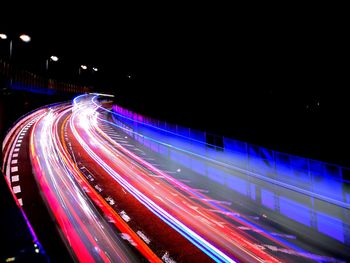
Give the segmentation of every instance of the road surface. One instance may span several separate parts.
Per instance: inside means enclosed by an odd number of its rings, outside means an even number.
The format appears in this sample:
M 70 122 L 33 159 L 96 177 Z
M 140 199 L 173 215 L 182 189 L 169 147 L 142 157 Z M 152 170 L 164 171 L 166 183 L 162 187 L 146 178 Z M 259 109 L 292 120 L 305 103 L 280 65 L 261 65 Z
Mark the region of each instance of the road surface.
M 28 190 L 27 183 L 18 187 L 14 183 L 21 181 L 17 177 L 16 154 L 21 152 L 20 145 L 25 137 L 28 142 L 29 158 L 21 162 L 30 161 L 34 179 L 49 213 L 56 223 L 58 231 L 72 258 L 84 262 L 147 262 L 295 262 L 345 262 L 349 260 L 349 212 L 348 203 L 333 202 L 326 199 L 318 199 L 306 192 L 255 177 L 243 169 L 238 170 L 218 160 L 213 160 L 186 148 L 186 140 L 164 135 L 164 131 L 150 130 L 141 127 L 137 129 L 127 120 L 112 114 L 105 103 L 99 101 L 97 96 L 83 95 L 74 99 L 73 103 L 65 103 L 48 106 L 30 114 L 11 130 L 4 142 L 4 160 L 7 179 L 13 184 L 13 189 L 24 209 L 27 204 L 21 193 Z M 316 232 L 315 227 L 301 222 L 305 212 L 304 205 L 313 202 L 312 213 L 318 215 L 319 225 L 328 224 L 327 231 L 320 228 Z M 253 198 L 248 199 L 240 194 L 247 190 L 246 183 Z M 278 195 L 279 212 L 271 208 L 275 203 Z M 342 227 L 342 237 L 331 232 L 339 232 L 339 223 Z M 229 175 L 229 179 L 220 177 L 223 172 Z

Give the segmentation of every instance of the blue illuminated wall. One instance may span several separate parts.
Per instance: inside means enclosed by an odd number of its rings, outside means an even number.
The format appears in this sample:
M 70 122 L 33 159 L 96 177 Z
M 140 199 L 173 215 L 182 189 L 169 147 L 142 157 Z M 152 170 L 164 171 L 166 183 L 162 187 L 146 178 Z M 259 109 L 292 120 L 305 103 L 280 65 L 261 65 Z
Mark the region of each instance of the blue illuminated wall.
M 125 128 L 128 134 L 153 151 L 168 157 L 172 160 L 197 173 L 205 176 L 215 183 L 223 185 L 254 202 L 258 202 L 264 208 L 275 212 L 306 227 L 310 227 L 323 234 L 342 242 L 350 244 L 349 233 L 349 218 L 350 200 L 349 182 L 343 178 L 343 174 L 349 173 L 349 169 L 344 167 L 291 155 L 275 151 L 229 138 L 223 138 L 224 147 L 220 149 L 216 146 L 205 144 L 206 136 L 205 132 L 196 131 L 176 125 L 172 125 L 131 112 L 118 106 L 113 106 L 114 121 L 119 125 Z M 261 182 L 267 186 L 263 187 L 255 182 Z M 248 178 L 253 178 L 258 181 L 253 181 Z
M 348 188 L 350 182 L 343 178 L 343 174 L 350 173 L 349 168 L 339 166 L 315 160 L 300 157 L 275 151 L 229 138 L 223 138 L 224 146 L 222 150 L 218 151 L 218 147 L 210 147 L 205 141 L 206 136 L 204 132 L 197 131 L 176 125 L 172 125 L 149 118 L 122 108 L 118 106 L 114 106 L 112 110 L 116 113 L 115 118 L 119 118 L 135 132 L 139 132 L 146 136 L 196 154 L 203 155 L 229 167 L 229 168 L 242 169 L 251 172 L 251 175 L 279 185 L 284 185 L 293 189 L 299 189 L 304 192 L 335 203 L 341 204 L 350 209 L 349 201 L 345 198 L 342 189 L 344 187 Z
M 56 91 L 51 89 L 45 88 L 39 86 L 23 83 L 18 82 L 13 84 L 12 83 L 11 88 L 14 90 L 24 91 L 28 92 L 42 94 L 53 95 L 57 92 Z

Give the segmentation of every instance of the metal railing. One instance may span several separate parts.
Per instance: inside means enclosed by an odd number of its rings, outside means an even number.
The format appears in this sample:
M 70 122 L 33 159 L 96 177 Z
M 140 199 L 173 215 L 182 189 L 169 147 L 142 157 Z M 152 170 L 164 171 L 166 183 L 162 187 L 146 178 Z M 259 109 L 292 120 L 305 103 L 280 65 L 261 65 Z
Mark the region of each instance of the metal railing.
M 138 114 L 114 104 L 113 111 L 117 119 L 121 120 L 125 124 L 133 130 L 130 135 L 139 133 L 145 136 L 153 139 L 156 137 L 163 142 L 167 142 L 171 141 L 172 146 L 183 149 L 192 153 L 204 156 L 204 157 L 224 165 L 248 172 L 252 176 L 278 185 L 282 185 L 288 188 L 300 191 L 306 194 L 350 208 L 350 168 L 334 164 L 297 156 L 286 153 L 276 151 L 260 146 L 221 136 L 223 147 L 206 143 L 207 136 L 206 132 L 195 130 L 161 121 Z
M 25 70 L 19 69 L 4 61 L 0 59 L 0 75 L 4 77 L 7 81 L 8 88 L 15 90 L 20 90 L 51 95 L 53 94 L 72 93 L 86 93 L 91 91 L 90 87 L 65 82 L 49 78 L 43 77 L 39 75 Z

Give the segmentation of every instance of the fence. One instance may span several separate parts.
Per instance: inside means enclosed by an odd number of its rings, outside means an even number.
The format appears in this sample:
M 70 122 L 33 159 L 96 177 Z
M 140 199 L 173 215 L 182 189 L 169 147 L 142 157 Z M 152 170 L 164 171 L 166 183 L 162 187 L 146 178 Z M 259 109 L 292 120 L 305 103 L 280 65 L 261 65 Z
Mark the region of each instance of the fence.
M 50 78 L 46 78 L 28 71 L 19 69 L 4 61 L 0 60 L 0 74 L 7 80 L 9 88 L 15 90 L 21 90 L 36 93 L 47 94 L 49 95 L 67 93 L 83 93 L 90 92 L 90 87 L 69 83 L 64 82 L 56 80 Z
M 171 142 L 172 146 L 190 153 L 203 156 L 222 165 L 247 172 L 252 176 L 292 190 L 296 190 L 315 197 L 332 203 L 350 208 L 350 192 L 343 189 L 350 189 L 350 169 L 346 167 L 311 159 L 296 156 L 289 154 L 276 151 L 230 138 L 214 135 L 215 139 L 210 141 L 222 141 L 223 147 L 208 143 L 208 134 L 202 131 L 194 130 L 190 128 L 179 126 L 140 115 L 117 105 L 113 105 L 113 111 L 117 119 L 132 129 L 131 136 L 139 133 L 148 138 L 157 138 L 158 141 L 167 142 Z

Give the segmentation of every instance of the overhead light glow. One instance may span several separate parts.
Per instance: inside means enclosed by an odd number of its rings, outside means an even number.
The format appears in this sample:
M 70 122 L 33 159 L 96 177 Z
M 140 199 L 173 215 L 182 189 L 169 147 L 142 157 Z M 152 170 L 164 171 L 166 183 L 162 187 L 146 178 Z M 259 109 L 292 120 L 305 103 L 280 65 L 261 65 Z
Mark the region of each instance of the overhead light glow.
M 7 35 L 6 34 L 2 34 L 2 32 L 0 35 L 0 39 L 4 39 L 3 40 L 7 39 Z
M 53 56 L 50 57 L 51 60 L 55 62 L 56 62 L 60 59 L 58 57 L 53 55 Z
M 81 65 L 81 68 L 85 70 L 87 69 L 87 66 L 85 65 Z
M 21 34 L 23 35 L 20 35 L 20 39 L 24 42 L 30 42 L 31 41 L 31 37 L 25 34 Z
M 98 68 L 94 67 L 93 67 L 93 71 L 97 72 L 98 70 Z

